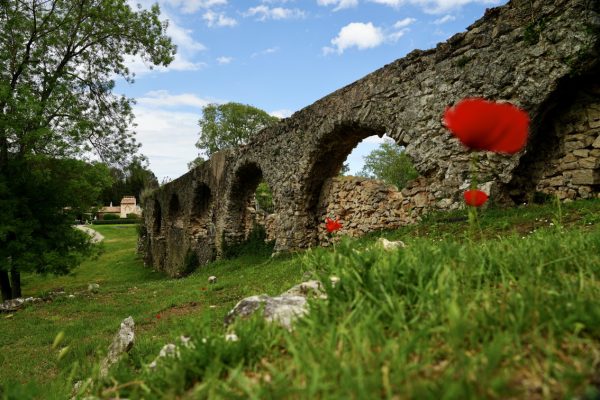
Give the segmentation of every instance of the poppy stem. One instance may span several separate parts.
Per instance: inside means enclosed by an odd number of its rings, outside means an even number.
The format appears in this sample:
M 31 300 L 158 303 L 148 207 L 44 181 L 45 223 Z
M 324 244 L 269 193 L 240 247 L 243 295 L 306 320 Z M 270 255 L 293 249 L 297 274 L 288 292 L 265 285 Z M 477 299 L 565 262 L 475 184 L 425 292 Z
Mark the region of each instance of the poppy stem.
M 478 232 L 482 235 L 481 229 L 479 225 L 478 212 L 477 207 L 468 204 L 468 218 L 471 238 L 474 238 Z M 473 151 L 471 152 L 470 169 L 471 180 L 470 183 L 470 190 L 478 190 L 478 168 L 479 156 L 478 152 Z

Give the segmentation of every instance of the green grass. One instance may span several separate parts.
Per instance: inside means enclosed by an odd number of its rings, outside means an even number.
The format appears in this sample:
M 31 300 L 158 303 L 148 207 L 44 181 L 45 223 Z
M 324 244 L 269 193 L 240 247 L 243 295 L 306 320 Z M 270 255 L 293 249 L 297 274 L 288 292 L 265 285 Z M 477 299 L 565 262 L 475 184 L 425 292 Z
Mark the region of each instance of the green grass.
M 66 398 L 72 381 L 94 375 L 94 368 L 122 319 L 131 314 L 136 322 L 136 343 L 129 356 L 113 371 L 111 379 L 99 380 L 90 390 L 101 397 L 156 398 L 409 398 L 430 399 L 505 398 L 596 398 L 600 381 L 600 201 L 583 201 L 560 206 L 530 206 L 507 210 L 487 210 L 480 216 L 480 232 L 470 237 L 466 222 L 458 220 L 464 213 L 432 215 L 418 225 L 342 243 L 331 249 L 317 249 L 293 256 L 278 258 L 248 255 L 213 263 L 184 279 L 172 280 L 146 269 L 135 254 L 135 227 L 95 226 L 106 238 L 103 255 L 80 266 L 72 277 L 24 277 L 25 295 L 36 295 L 60 286 L 68 292 L 83 292 L 75 298 L 30 306 L 8 318 L 0 314 L 0 385 L 4 385 L 7 398 Z M 327 287 L 329 300 L 311 302 L 311 312 L 291 333 L 255 319 L 237 322 L 233 328 L 240 339 L 237 343 L 224 341 L 223 315 L 241 298 L 258 293 L 279 294 L 308 275 L 326 282 L 332 274 L 342 279 L 336 288 Z M 180 361 L 165 360 L 155 372 L 145 368 L 164 344 L 183 334 L 193 336 L 196 348 L 182 351 Z M 407 248 L 387 253 L 371 245 L 378 236 L 405 241 Z M 63 330 L 71 351 L 59 362 L 51 345 L 56 333 Z M 86 287 L 92 281 L 102 285 L 99 294 L 87 294 Z M 208 275 L 218 276 L 217 285 L 207 285 Z

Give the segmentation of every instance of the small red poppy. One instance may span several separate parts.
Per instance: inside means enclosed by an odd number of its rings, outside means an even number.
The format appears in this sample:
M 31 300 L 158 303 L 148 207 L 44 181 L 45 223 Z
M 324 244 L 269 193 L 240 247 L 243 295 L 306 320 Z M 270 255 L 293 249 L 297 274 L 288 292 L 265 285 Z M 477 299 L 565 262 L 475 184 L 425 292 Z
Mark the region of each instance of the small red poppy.
M 471 149 L 513 154 L 523 149 L 527 140 L 529 124 L 529 117 L 526 112 L 509 103 L 500 103 L 492 102 L 479 98 L 468 98 L 461 101 L 454 106 L 446 109 L 443 120 L 445 125 L 463 144 Z
M 469 190 L 464 192 L 464 199 L 467 205 L 478 207 L 482 206 L 488 199 L 490 197 L 486 193 L 480 190 Z
M 340 229 L 341 229 L 342 225 L 337 219 L 334 220 L 328 217 L 327 217 L 325 221 L 327 231 L 330 233 L 332 233 Z
M 161 317 L 160 313 L 159 315 L 158 313 L 156 316 L 156 319 L 160 319 Z

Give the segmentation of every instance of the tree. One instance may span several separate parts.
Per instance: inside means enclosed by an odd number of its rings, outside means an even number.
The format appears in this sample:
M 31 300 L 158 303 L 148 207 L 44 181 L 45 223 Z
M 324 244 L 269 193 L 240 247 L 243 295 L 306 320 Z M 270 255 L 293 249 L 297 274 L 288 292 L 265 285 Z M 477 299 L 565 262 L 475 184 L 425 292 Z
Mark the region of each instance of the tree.
M 191 170 L 201 165 L 206 161 L 203 157 L 199 155 L 193 160 L 187 164 L 188 168 L 188 170 Z
M 140 194 L 146 188 L 150 189 L 158 187 L 158 180 L 152 171 L 147 168 L 147 164 L 143 158 L 135 157 L 131 163 L 124 168 L 117 166 L 111 168 L 110 173 L 113 179 L 112 185 L 104 190 L 101 195 L 101 204 L 107 204 L 111 203 L 118 204 L 124 196 L 131 195 L 135 196 L 139 205 L 141 199 Z
M 148 10 L 132 10 L 126 0 L 0 0 L 0 169 L 0 201 L 2 208 L 0 219 L 0 286 L 4 299 L 20 296 L 20 271 L 64 273 L 77 264 L 81 257 L 89 252 L 89 240 L 70 227 L 74 210 L 83 210 L 97 200 L 99 191 L 109 184 L 107 169 L 99 164 L 81 161 L 94 154 L 106 163 L 125 165 L 138 148 L 133 132 L 129 130 L 133 117 L 130 99 L 112 94 L 114 76 L 121 76 L 131 83 L 134 77 L 126 65 L 126 57 L 135 56 L 155 65 L 168 65 L 173 59 L 175 47 L 165 33 L 167 25 L 160 22 L 158 5 Z
M 410 158 L 406 154 L 403 147 L 398 145 L 392 141 L 386 141 L 381 144 L 379 148 L 374 150 L 368 155 L 364 157 L 365 164 L 359 175 L 371 178 L 380 179 L 401 189 L 406 186 L 407 182 L 418 177 L 418 173 L 415 169 Z
M 236 147 L 245 144 L 251 136 L 257 133 L 261 130 L 276 123 L 278 118 L 270 115 L 264 111 L 249 105 L 231 102 L 224 104 L 210 104 L 203 108 L 203 117 L 198 121 L 201 129 L 199 141 L 195 144 L 199 149 L 204 150 L 209 157 L 214 153 L 225 148 Z

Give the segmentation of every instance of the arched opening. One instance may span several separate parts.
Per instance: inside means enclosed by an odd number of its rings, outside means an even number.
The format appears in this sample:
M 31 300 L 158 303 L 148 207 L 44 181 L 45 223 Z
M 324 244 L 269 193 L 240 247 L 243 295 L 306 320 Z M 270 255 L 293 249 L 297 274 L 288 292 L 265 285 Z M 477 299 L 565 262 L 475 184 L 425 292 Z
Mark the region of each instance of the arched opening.
M 212 199 L 211 192 L 210 188 L 204 183 L 199 183 L 194 191 L 194 196 L 192 208 L 191 220 L 200 220 L 205 217 L 209 209 L 210 203 Z
M 514 203 L 544 202 L 556 197 L 563 201 L 600 196 L 600 82 L 598 78 L 600 71 L 596 68 L 595 73 L 566 80 L 561 83 L 556 91 L 541 108 L 541 113 L 534 117 L 531 124 L 532 128 L 526 154 L 521 158 L 510 182 L 504 190 Z
M 172 194 L 172 195 L 169 202 L 169 217 L 172 218 L 177 218 L 181 211 L 181 208 L 178 196 L 176 194 Z
M 160 204 L 157 199 L 154 201 L 153 212 L 153 232 L 156 234 L 160 234 L 160 233 L 162 226 L 162 216 Z
M 229 200 L 226 227 L 224 234 L 225 246 L 229 246 L 241 243 L 248 240 L 268 240 L 272 234 L 272 223 L 275 207 L 271 190 L 268 184 L 263 178 L 262 169 L 255 163 L 248 163 L 241 166 L 234 176 L 229 195 Z
M 342 224 L 341 234 L 352 236 L 359 236 L 371 231 L 394 228 L 403 225 L 407 222 L 403 208 L 403 198 L 397 185 L 403 186 L 408 181 L 418 176 L 409 157 L 404 152 L 404 148 L 399 146 L 390 138 L 384 139 L 385 130 L 381 128 L 374 129 L 350 125 L 341 127 L 325 138 L 319 146 L 309 173 L 306 184 L 307 196 L 308 225 L 314 234 L 315 241 L 320 244 L 327 244 L 330 240 L 324 225 L 325 217 L 338 218 Z M 400 159 L 406 161 L 398 170 L 405 168 L 407 176 L 395 176 L 396 181 L 391 180 L 394 174 L 382 175 L 382 171 L 365 168 L 364 161 L 361 166 L 356 163 L 356 157 L 364 158 L 370 156 L 379 166 Z M 349 167 L 349 171 L 340 176 L 340 171 L 346 163 Z

